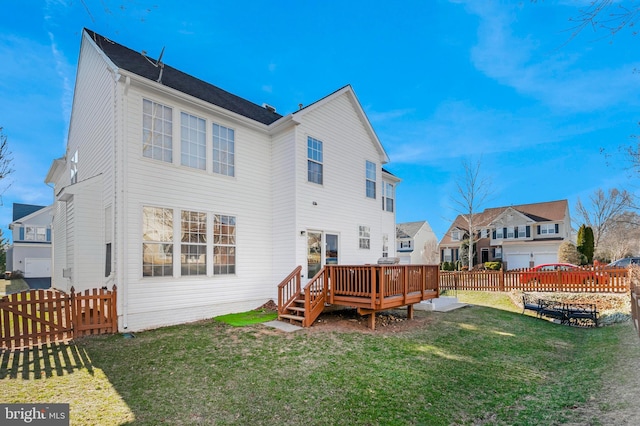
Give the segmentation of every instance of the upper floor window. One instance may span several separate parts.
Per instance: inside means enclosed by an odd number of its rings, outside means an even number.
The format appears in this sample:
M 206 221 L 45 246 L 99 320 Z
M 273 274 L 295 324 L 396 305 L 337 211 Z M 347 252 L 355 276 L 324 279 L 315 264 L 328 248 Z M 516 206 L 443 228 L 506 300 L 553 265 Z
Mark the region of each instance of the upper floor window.
M 47 241 L 47 231 L 45 227 L 25 226 L 24 231 L 24 240 L 29 241 Z
M 514 227 L 508 227 L 507 230 L 507 238 L 514 238 Z
M 400 248 L 411 248 L 411 240 L 407 240 L 405 241 L 401 241 L 400 244 Z
M 308 147 L 307 151 L 308 157 L 308 181 L 319 184 L 323 184 L 323 144 L 322 142 L 311 137 L 308 137 Z
M 501 228 L 496 228 L 495 234 L 495 238 L 498 239 L 502 239 L 503 237 L 503 228 L 499 227 Z
M 394 212 L 394 187 L 391 183 L 383 182 L 382 185 L 382 209 L 390 212 Z
M 368 226 L 359 226 L 359 248 L 362 249 L 370 249 L 370 227 Z
M 543 224 L 538 226 L 538 234 L 555 234 L 559 233 L 559 225 L 557 224 Z
M 71 156 L 70 163 L 70 183 L 73 184 L 77 183 L 78 178 L 77 173 L 78 175 L 78 152 L 77 149 L 72 157 Z
M 206 170 L 206 125 L 205 120 L 183 112 L 181 114 L 181 165 Z
M 369 198 L 376 198 L 376 164 L 370 161 L 366 161 L 366 196 Z
M 488 238 L 489 234 L 489 229 L 482 229 L 481 232 L 481 238 Z
M 451 233 L 451 239 L 454 241 L 459 241 L 460 239 L 460 234 L 459 230 L 453 230 Z
M 181 211 L 181 272 L 182 276 L 193 275 L 206 275 L 206 251 L 207 217 L 206 213 L 191 211 Z
M 173 161 L 172 152 L 172 135 L 173 131 L 172 126 L 172 108 L 163 105 L 143 98 L 143 156 L 171 163 Z
M 526 236 L 526 228 L 528 227 L 522 226 L 516 228 L 517 232 L 517 237 L 520 238 L 525 238 Z
M 143 238 L 143 276 L 173 276 L 173 209 L 150 207 L 143 207 L 143 225 L 142 230 Z
M 215 124 L 213 124 L 213 172 L 230 176 L 235 176 L 235 134 L 234 130 L 226 127 Z

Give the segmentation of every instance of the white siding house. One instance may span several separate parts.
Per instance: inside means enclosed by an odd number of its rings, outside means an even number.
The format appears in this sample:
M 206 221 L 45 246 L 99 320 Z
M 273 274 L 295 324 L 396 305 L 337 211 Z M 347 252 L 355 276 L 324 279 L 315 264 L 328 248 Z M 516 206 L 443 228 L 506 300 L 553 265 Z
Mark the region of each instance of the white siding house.
M 396 248 L 397 256 L 401 264 L 439 264 L 438 239 L 427 221 L 418 221 L 416 222 L 409 222 L 397 224 L 396 229 Z
M 306 107 L 284 116 L 231 94 L 89 31 L 83 30 L 67 149 L 63 157 L 54 161 L 46 180 L 54 184 L 53 229 L 54 259 L 53 286 L 63 290 L 118 286 L 119 329 L 132 331 L 253 309 L 277 297 L 277 284 L 300 264 L 307 279 L 326 263 L 352 264 L 373 263 L 384 255 L 395 256 L 395 247 L 387 243 L 395 234 L 395 186 L 400 180 L 382 168 L 389 160 L 351 87 L 347 86 Z
M 13 242 L 7 251 L 6 263 L 6 270 L 11 272 L 20 271 L 28 278 L 51 278 L 51 229 L 52 207 L 26 204 L 13 203 L 13 219 L 9 226 Z

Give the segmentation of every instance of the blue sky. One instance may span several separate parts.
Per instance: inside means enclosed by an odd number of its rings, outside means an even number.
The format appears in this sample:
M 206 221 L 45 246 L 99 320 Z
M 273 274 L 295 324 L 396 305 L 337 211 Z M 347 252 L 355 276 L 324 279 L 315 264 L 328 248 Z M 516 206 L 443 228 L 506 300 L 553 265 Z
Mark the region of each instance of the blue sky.
M 0 121 L 13 153 L 15 173 L 10 177 L 11 185 L 2 196 L 0 223 L 6 235 L 13 202 L 46 205 L 53 201 L 52 189 L 42 183 L 53 159 L 64 155 L 82 27 L 86 27 L 133 49 L 157 57 L 164 46 L 164 62 L 256 103 L 274 105 L 282 115 L 295 111 L 300 103 L 307 105 L 350 83 L 392 161 L 385 167 L 403 180 L 397 190 L 397 222 L 427 220 L 440 239 L 454 217 L 455 180 L 462 172 L 462 161 L 481 162 L 482 173 L 493 181 L 488 207 L 568 199 L 572 210 L 578 196 L 584 201 L 596 188 L 624 188 L 635 191 L 635 184 L 617 156 L 607 158 L 601 151 L 616 155 L 620 146 L 632 144 L 631 135 L 639 133 L 640 81 L 637 47 L 640 38 L 624 31 L 611 38 L 605 31 L 589 29 L 570 41 L 571 18 L 586 1 L 543 2 L 439 1 L 405 1 L 399 4 L 385 1 L 225 1 L 179 2 L 164 0 L 30 0 L 4 3 L 5 16 L 0 33 Z

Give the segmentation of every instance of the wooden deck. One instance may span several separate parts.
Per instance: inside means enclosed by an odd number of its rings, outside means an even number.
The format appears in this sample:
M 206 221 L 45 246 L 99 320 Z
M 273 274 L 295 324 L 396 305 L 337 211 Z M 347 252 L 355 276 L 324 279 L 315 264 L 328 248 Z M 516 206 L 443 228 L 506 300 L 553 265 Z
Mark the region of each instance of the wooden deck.
M 335 305 L 357 308 L 359 315 L 369 315 L 369 327 L 375 330 L 375 313 L 407 305 L 409 318 L 413 318 L 413 304 L 438 297 L 439 265 L 327 265 L 302 289 L 301 285 L 301 267 L 299 266 L 278 285 L 278 314 L 280 319 L 296 322 L 305 327 L 311 326 L 326 306 Z

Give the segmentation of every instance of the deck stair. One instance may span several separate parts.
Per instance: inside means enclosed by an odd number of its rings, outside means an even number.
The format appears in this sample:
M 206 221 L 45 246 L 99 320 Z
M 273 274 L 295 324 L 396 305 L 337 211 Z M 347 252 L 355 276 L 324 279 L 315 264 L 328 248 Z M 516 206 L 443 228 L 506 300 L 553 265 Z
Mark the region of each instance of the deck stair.
M 327 306 L 333 305 L 357 308 L 359 315 L 369 315 L 369 327 L 375 329 L 375 313 L 403 306 L 408 306 L 408 317 L 412 318 L 414 305 L 426 300 L 430 300 L 438 297 L 439 270 L 438 265 L 394 265 L 390 266 L 378 265 L 333 265 L 323 267 L 302 289 L 300 265 L 278 285 L 278 318 L 303 327 L 310 327 Z
M 284 308 L 283 313 L 279 313 L 278 317 L 281 319 L 285 319 L 290 321 L 292 323 L 299 323 L 295 325 L 303 325 L 305 318 L 305 304 L 304 293 L 300 292 L 290 305 Z

